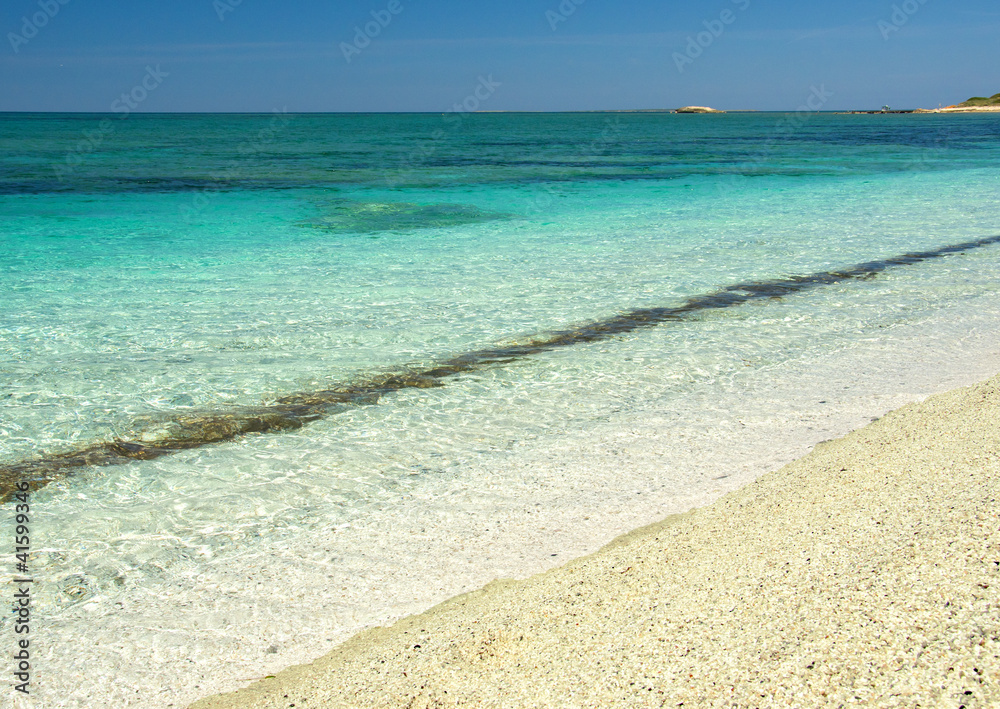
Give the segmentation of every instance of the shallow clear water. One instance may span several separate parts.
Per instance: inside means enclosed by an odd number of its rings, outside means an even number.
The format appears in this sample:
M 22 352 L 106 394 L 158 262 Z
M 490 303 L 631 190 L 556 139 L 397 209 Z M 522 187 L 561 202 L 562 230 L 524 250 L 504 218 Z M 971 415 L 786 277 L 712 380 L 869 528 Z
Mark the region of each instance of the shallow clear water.
M 513 345 L 641 308 L 672 307 L 727 286 L 806 275 L 1000 234 L 1000 116 L 814 116 L 792 123 L 782 114 L 682 116 L 664 114 L 144 116 L 0 115 L 0 467 L 116 440 L 158 441 L 180 417 L 231 413 L 400 371 L 425 370 L 466 353 Z M 295 431 L 252 435 L 140 462 L 68 470 L 32 494 L 39 644 L 38 690 L 46 706 L 176 706 L 318 654 L 359 627 L 419 609 L 500 575 L 525 575 L 589 550 L 625 529 L 707 501 L 893 405 L 1000 370 L 999 244 L 770 299 L 461 372 L 432 387 L 388 392 L 375 403 L 343 406 Z

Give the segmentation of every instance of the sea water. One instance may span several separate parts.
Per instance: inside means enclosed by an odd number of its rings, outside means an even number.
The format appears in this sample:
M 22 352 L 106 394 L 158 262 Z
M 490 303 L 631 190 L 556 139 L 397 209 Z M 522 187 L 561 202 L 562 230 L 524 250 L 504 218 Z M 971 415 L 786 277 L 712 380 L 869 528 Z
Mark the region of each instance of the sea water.
M 1000 243 L 909 262 L 892 258 L 1000 235 L 1000 115 L 587 114 L 275 115 L 0 115 L 0 468 L 34 481 L 31 494 L 32 697 L 24 707 L 176 706 L 318 656 L 351 634 L 504 576 L 524 577 L 591 550 L 630 528 L 700 505 L 905 402 L 1000 371 Z M 300 427 L 197 442 L 184 450 L 115 464 L 59 468 L 59 456 L 121 442 L 156 447 L 182 420 L 223 421 L 392 377 L 425 373 L 485 351 L 510 353 L 427 381 L 324 407 Z M 731 287 L 831 272 L 889 259 L 879 272 L 718 308 L 534 351 L 528 345 L 604 324 L 623 314 L 675 308 Z M 0 635 L 13 648 L 15 616 L 4 613 Z M 17 576 L 13 557 L 4 560 L 8 581 Z

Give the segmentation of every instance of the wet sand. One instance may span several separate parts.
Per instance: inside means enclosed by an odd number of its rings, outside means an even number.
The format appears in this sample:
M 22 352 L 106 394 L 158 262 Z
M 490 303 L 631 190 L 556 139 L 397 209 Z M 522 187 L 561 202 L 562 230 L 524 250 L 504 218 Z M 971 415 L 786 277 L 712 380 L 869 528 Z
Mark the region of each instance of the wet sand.
M 387 627 L 364 631 L 312 664 L 294 667 L 240 691 L 193 704 L 196 709 L 276 707 L 558 707 L 609 706 L 762 707 L 845 706 L 890 707 L 939 706 L 975 708 L 1000 704 L 1000 379 L 996 378 L 908 405 L 847 436 L 818 446 L 812 453 L 707 506 L 633 532 L 596 553 L 524 581 L 500 581 Z

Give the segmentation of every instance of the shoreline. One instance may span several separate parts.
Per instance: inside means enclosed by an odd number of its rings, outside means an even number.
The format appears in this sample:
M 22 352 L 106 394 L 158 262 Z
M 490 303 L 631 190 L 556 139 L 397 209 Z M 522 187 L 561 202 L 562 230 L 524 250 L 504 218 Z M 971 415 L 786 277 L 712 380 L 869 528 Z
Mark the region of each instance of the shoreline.
M 713 501 L 722 495 L 895 407 L 1000 371 L 1000 304 L 995 299 L 996 252 L 981 251 L 941 268 L 922 264 L 884 279 L 744 309 L 737 316 L 713 313 L 689 328 L 654 328 L 645 335 L 593 348 L 585 358 L 559 356 L 527 371 L 560 374 L 540 387 L 520 373 L 494 380 L 514 385 L 500 390 L 472 379 L 449 388 L 401 393 L 387 420 L 412 422 L 403 407 L 424 412 L 438 397 L 479 436 L 497 399 L 480 391 L 531 391 L 526 404 L 501 421 L 515 446 L 456 457 L 460 464 L 399 477 L 404 487 L 372 486 L 347 510 L 327 482 L 335 477 L 317 469 L 339 464 L 327 451 L 359 451 L 353 431 L 383 431 L 365 447 L 377 452 L 371 459 L 425 463 L 430 458 L 420 446 L 434 426 L 408 428 L 337 422 L 336 432 L 315 435 L 322 447 L 299 441 L 297 432 L 269 441 L 263 437 L 187 459 L 214 466 L 249 461 L 250 479 L 268 481 L 270 472 L 293 472 L 274 496 L 290 514 L 264 513 L 242 532 L 238 516 L 184 538 L 210 542 L 211 557 L 176 560 L 171 542 L 152 539 L 142 545 L 154 559 L 172 562 L 161 575 L 142 567 L 126 584 L 54 611 L 45 640 L 49 673 L 39 685 L 52 706 L 178 707 L 324 655 L 359 630 L 391 622 L 503 577 L 521 578 L 596 550 L 622 533 Z M 993 177 L 988 170 L 964 173 L 962 185 L 910 176 L 892 177 L 884 194 L 905 197 L 904 203 L 946 193 L 953 210 L 968 204 L 970 218 L 948 225 L 948 210 L 919 223 L 903 218 L 885 236 L 908 244 L 892 253 L 985 235 L 970 215 L 987 217 L 995 199 L 979 176 Z M 75 509 L 95 523 L 77 548 L 96 551 L 97 579 L 111 579 L 114 571 L 100 545 L 123 528 L 148 529 L 125 494 L 112 515 L 92 514 L 93 502 L 55 490 L 38 496 L 54 519 L 50 538 L 76 543 Z M 257 511 L 243 500 L 267 501 L 250 485 L 239 498 L 199 497 L 207 524 L 221 519 L 216 510 Z M 178 480 L 178 491 L 228 489 L 214 484 L 187 488 L 188 462 L 147 469 L 149 479 Z M 96 474 L 64 489 L 97 497 L 115 489 L 114 477 Z M 151 523 L 172 528 L 169 502 L 192 499 L 189 492 L 176 495 L 164 485 Z M 812 187 L 810 202 L 855 194 L 867 203 L 868 187 L 845 191 L 840 184 Z M 588 398 L 590 382 L 561 378 L 569 366 L 598 374 L 602 398 Z M 554 408 L 574 417 L 551 434 L 535 427 Z M 55 559 L 46 577 L 60 582 L 76 569 Z M 807 206 L 790 212 L 800 224 L 813 214 Z M 853 232 L 847 199 L 841 230 Z M 263 455 L 295 462 L 276 469 Z M 775 197 L 789 209 L 798 203 L 787 195 Z M 698 373 L 689 364 L 707 362 L 713 366 Z M 903 214 L 901 207 L 885 202 L 890 214 Z
M 498 581 L 385 627 L 363 631 L 315 662 L 287 669 L 238 692 L 197 701 L 191 709 L 304 706 L 573 706 L 622 704 L 660 706 L 661 702 L 712 705 L 723 700 L 739 706 L 837 705 L 847 701 L 898 707 L 952 700 L 972 709 L 1000 700 L 1000 535 L 994 521 L 1000 489 L 1000 375 L 986 381 L 909 404 L 841 438 L 818 445 L 811 453 L 708 505 L 623 535 L 597 552 L 523 581 Z
M 841 115 L 864 115 L 917 114 L 946 114 L 969 113 L 1000 113 L 1000 106 L 966 107 L 951 106 L 934 109 L 926 109 L 920 108 L 914 109 L 892 110 L 861 110 L 839 111 L 833 113 Z
M 915 113 L 996 113 L 1000 112 L 1000 106 L 968 106 L 964 107 L 954 106 L 935 109 L 917 109 Z

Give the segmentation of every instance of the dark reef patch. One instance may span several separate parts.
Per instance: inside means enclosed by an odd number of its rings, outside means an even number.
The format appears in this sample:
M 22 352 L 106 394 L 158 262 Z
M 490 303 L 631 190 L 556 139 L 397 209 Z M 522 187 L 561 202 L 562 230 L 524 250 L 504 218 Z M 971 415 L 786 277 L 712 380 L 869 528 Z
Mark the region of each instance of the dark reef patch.
M 9 501 L 19 481 L 26 481 L 34 490 L 81 467 L 114 465 L 137 460 L 148 460 L 189 449 L 230 440 L 252 433 L 269 433 L 296 429 L 312 421 L 333 415 L 349 407 L 376 404 L 386 395 L 403 389 L 442 387 L 445 379 L 564 347 L 597 341 L 664 323 L 683 320 L 706 311 L 732 308 L 754 300 L 774 299 L 839 282 L 872 278 L 883 271 L 1000 243 L 1000 235 L 863 263 L 844 269 L 778 279 L 735 284 L 708 294 L 693 296 L 678 306 L 638 309 L 562 331 L 530 338 L 519 344 L 477 350 L 446 359 L 424 369 L 407 369 L 362 378 L 332 389 L 288 395 L 269 405 L 176 416 L 156 429 L 157 433 L 136 441 L 116 440 L 95 444 L 79 450 L 39 458 L 0 467 L 0 502 Z
M 473 205 L 457 204 L 432 204 L 426 205 L 402 202 L 361 202 L 342 200 L 321 206 L 321 216 L 300 224 L 306 227 L 321 229 L 337 233 L 374 233 L 460 226 L 510 218 L 508 214 L 484 211 Z

